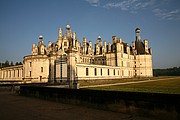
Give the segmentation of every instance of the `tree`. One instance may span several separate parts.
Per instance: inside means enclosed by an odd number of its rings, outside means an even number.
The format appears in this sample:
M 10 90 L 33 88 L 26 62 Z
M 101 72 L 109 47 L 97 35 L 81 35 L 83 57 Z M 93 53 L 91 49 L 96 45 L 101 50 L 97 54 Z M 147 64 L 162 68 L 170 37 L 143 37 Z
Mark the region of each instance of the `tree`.
M 177 67 L 172 67 L 174 68 L 160 69 L 154 69 L 153 72 L 154 76 L 180 76 L 180 66 L 179 68 Z
M 15 65 L 18 65 L 20 63 L 16 62 Z
M 22 65 L 22 62 L 16 62 L 15 66 L 16 65 Z
M 14 66 L 13 61 L 11 61 L 10 66 Z
M 4 66 L 5 67 L 9 67 L 10 65 L 9 66 L 9 62 L 10 61 L 6 60 Z

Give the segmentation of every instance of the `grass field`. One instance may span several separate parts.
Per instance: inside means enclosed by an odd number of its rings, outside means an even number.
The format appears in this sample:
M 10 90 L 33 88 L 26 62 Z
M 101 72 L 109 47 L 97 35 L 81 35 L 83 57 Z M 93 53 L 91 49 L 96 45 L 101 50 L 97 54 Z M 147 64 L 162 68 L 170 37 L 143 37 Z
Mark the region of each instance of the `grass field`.
M 163 93 L 176 94 L 180 94 L 180 77 L 173 77 L 170 79 L 169 79 L 170 77 L 157 77 L 155 78 L 150 78 L 153 79 L 160 79 L 159 81 L 155 81 L 144 83 L 129 84 L 125 85 L 105 86 L 107 87 L 95 87 L 89 88 L 87 89 L 103 90 L 120 91 L 125 91 L 142 92 L 159 93 Z M 121 80 L 121 82 L 126 82 L 124 81 L 129 82 L 134 81 L 136 80 L 130 79 L 126 80 L 128 81 L 124 80 Z M 137 79 L 136 81 L 141 81 L 146 79 Z M 92 83 L 93 85 L 97 83 Z M 107 81 L 106 84 L 109 84 Z M 98 84 L 100 84 L 99 82 Z M 103 84 L 102 82 L 101 84 Z
M 93 81 L 86 81 L 82 82 L 81 80 L 80 84 L 82 86 L 87 86 L 96 85 L 107 84 L 122 83 L 128 82 L 141 81 L 152 79 L 151 80 L 159 79 L 168 78 L 172 78 L 169 76 L 163 76 L 161 77 L 144 78 L 127 78 L 121 79 L 117 80 L 119 79 L 111 80 L 105 80 L 101 81 L 97 80 Z

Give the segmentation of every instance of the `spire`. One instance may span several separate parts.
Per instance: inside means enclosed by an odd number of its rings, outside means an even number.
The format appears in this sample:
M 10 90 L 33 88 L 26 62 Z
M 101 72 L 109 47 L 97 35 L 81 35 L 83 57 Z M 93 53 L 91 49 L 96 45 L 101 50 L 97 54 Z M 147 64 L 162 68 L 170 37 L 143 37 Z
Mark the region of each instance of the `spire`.
M 141 41 L 140 30 L 140 28 L 136 28 L 135 30 L 136 36 L 136 41 Z
M 73 35 L 73 39 L 76 40 L 76 32 L 74 32 Z
M 59 28 L 59 36 L 61 39 L 63 35 L 62 32 L 62 28 Z
M 68 25 L 70 24 L 66 25 L 66 36 L 68 39 L 72 37 L 72 34 L 70 25 Z

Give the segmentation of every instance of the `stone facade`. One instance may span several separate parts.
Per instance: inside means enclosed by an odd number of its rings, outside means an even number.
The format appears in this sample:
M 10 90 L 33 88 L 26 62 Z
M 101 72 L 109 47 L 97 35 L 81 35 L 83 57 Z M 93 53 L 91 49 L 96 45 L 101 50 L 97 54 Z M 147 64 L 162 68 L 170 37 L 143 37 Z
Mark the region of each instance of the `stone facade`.
M 57 41 L 52 43 L 48 42 L 47 48 L 43 41 L 44 41 L 42 34 L 39 37 L 39 41 L 37 45 L 35 44 L 32 45 L 32 55 L 24 56 L 23 66 L 16 66 L 15 68 L 22 70 L 22 74 L 21 78 L 25 81 L 29 81 L 33 83 L 38 82 L 50 82 L 50 83 L 67 81 L 70 85 L 79 80 L 85 80 L 108 79 L 130 78 L 137 77 L 153 77 L 152 66 L 152 49 L 148 45 L 148 40 L 141 41 L 140 30 L 138 27 L 135 31 L 136 35 L 136 39 L 132 43 L 132 45 L 128 45 L 127 43 L 123 42 L 121 38 L 117 38 L 116 36 L 112 36 L 112 43 L 106 43 L 106 41 L 103 42 L 99 35 L 93 49 L 93 44 L 84 37 L 82 43 L 80 43 L 76 35 L 76 32 L 72 32 L 70 25 L 67 25 L 65 35 L 61 27 L 59 30 L 58 37 Z M 8 68 L 3 68 L 0 72 L 0 79 L 4 79 L 8 78 L 5 72 L 9 71 L 14 70 L 12 66 Z
M 4 82 L 4 80 L 8 82 L 9 81 L 20 81 L 18 82 L 22 81 L 23 77 L 24 79 L 24 74 L 23 65 L 16 65 L 18 66 L 7 67 L 0 69 L 0 80 L 3 80 Z

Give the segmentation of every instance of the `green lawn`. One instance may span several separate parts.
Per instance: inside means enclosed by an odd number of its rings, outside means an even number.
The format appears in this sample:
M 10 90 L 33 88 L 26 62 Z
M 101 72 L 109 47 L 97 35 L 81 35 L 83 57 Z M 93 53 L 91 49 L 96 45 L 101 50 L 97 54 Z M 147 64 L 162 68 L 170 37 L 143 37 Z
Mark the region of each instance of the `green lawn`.
M 143 92 L 160 93 L 165 93 L 176 94 L 180 94 L 180 78 L 178 78 L 174 77 L 174 79 L 166 80 L 155 81 L 146 83 L 140 83 L 125 85 L 110 86 L 106 87 L 102 87 L 88 88 L 89 89 L 103 90 L 120 91 L 126 91 Z M 164 79 L 165 79 L 170 77 L 164 77 Z M 157 79 L 156 77 L 155 79 Z
M 101 81 L 103 80 L 98 80 L 98 79 L 93 81 L 89 80 L 90 81 L 78 81 L 80 82 L 80 86 L 85 86 L 98 85 L 107 84 L 122 83 L 128 82 L 141 81 L 147 80 L 152 79 L 150 80 L 159 79 L 166 78 L 170 78 L 170 76 L 163 76 L 161 77 L 144 78 L 125 78 L 121 79 L 117 80 L 119 79 L 111 80 L 107 80 Z

